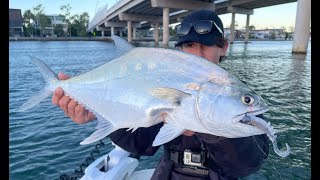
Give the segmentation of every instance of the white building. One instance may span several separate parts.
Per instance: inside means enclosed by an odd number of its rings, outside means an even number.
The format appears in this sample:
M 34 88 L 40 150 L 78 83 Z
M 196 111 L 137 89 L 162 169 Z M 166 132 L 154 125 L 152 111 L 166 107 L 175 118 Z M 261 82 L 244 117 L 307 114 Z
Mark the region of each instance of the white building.
M 260 30 L 254 30 L 250 32 L 250 35 L 255 39 L 284 39 L 285 37 L 284 29 L 264 29 Z
M 54 33 L 54 27 L 59 24 L 63 25 L 63 30 L 66 34 L 68 27 L 68 25 L 66 21 L 65 23 L 65 18 L 63 16 L 59 15 L 45 15 L 51 20 L 51 24 L 50 26 L 45 28 L 45 30 L 44 34 L 49 35 L 57 36 Z

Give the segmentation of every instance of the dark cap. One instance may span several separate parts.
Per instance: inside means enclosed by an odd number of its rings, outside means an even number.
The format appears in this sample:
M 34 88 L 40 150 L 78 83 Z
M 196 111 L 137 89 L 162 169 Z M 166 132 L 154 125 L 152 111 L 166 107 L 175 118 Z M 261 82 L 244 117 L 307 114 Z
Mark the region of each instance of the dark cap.
M 198 34 L 193 27 L 192 27 L 187 35 L 180 37 L 175 45 L 178 46 L 185 42 L 196 42 L 209 46 L 216 45 L 220 47 L 224 47 L 224 39 L 223 35 L 215 26 L 215 25 L 219 27 L 223 34 L 224 30 L 223 25 L 221 20 L 218 16 L 214 11 L 206 10 L 197 10 L 187 15 L 181 23 L 181 25 L 185 23 L 193 23 L 197 22 L 201 20 L 210 20 L 214 22 L 213 26 L 210 32 L 206 34 Z

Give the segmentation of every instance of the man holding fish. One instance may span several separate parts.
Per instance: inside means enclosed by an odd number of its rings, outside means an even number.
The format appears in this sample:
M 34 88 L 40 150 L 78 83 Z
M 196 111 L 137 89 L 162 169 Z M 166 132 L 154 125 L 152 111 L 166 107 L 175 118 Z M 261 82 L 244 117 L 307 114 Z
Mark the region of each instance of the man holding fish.
M 269 151 L 269 142 L 266 134 L 252 136 L 240 138 L 228 138 L 202 133 L 195 132 L 187 130 L 181 135 L 164 145 L 164 154 L 155 170 L 151 179 L 155 180 L 157 179 L 162 180 L 166 179 L 179 180 L 221 179 L 226 180 L 247 176 L 259 170 L 265 158 L 267 158 Z M 177 29 L 178 40 L 176 47 L 184 52 L 193 54 L 202 57 L 215 64 L 219 64 L 226 53 L 228 46 L 228 41 L 224 39 L 223 35 L 224 31 L 222 22 L 215 12 L 207 10 L 198 10 L 187 15 Z M 160 129 L 166 122 L 163 122 L 147 128 L 141 127 L 132 132 L 127 130 L 127 128 L 117 130 L 108 136 L 113 142 L 125 150 L 134 154 L 150 156 L 154 155 L 160 146 L 151 146 Z M 52 98 L 52 102 L 63 110 L 67 116 L 77 123 L 81 124 L 97 119 L 93 114 L 85 109 L 75 101 L 66 96 L 61 88 L 57 88 Z M 59 79 L 68 79 L 70 77 L 60 72 Z

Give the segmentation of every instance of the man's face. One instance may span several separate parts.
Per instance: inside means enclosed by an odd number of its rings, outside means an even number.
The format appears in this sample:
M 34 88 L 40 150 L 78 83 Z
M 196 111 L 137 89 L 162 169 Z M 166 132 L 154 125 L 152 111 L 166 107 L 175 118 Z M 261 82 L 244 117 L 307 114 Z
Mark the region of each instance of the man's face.
M 226 43 L 225 47 L 221 48 L 215 45 L 211 46 L 207 46 L 199 43 L 197 42 L 187 42 L 182 44 L 182 50 L 185 52 L 200 56 L 218 65 L 219 64 L 219 60 L 221 56 L 225 56 L 228 45 Z

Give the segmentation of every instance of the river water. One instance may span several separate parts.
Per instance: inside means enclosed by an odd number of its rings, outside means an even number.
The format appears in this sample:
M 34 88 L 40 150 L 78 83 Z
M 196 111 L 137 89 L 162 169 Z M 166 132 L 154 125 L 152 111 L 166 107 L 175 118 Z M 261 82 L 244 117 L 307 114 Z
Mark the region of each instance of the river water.
M 58 179 L 63 174 L 70 174 L 80 166 L 95 148 L 95 144 L 82 146 L 78 144 L 93 132 L 97 122 L 80 125 L 72 122 L 59 108 L 52 105 L 50 98 L 25 113 L 18 113 L 13 111 L 44 86 L 43 78 L 36 68 L 30 61 L 30 54 L 44 61 L 57 73 L 61 71 L 73 76 L 84 73 L 109 61 L 114 57 L 115 48 L 112 43 L 89 41 L 45 42 L 16 42 L 10 41 L 9 46 L 9 168 L 11 180 L 44 179 Z M 271 109 L 264 115 L 277 131 L 279 148 L 285 148 L 285 143 L 291 146 L 292 152 L 288 157 L 282 158 L 274 153 L 271 144 L 269 157 L 258 172 L 241 179 L 286 179 L 290 180 L 297 179 L 311 179 L 311 43 L 308 47 L 308 53 L 304 55 L 296 55 L 291 53 L 292 47 L 292 41 L 254 41 L 247 44 L 237 42 L 229 46 L 227 55 L 220 65 L 243 81 L 257 93 L 262 96 Z M 152 157 L 141 157 L 139 165 L 137 169 L 154 168 L 162 154 L 162 148 Z M 93 154 L 96 158 L 113 149 L 110 139 L 106 138 L 102 141 L 106 144 L 98 148 L 101 154 Z M 152 42 L 147 43 L 137 43 L 138 46 L 153 46 Z

